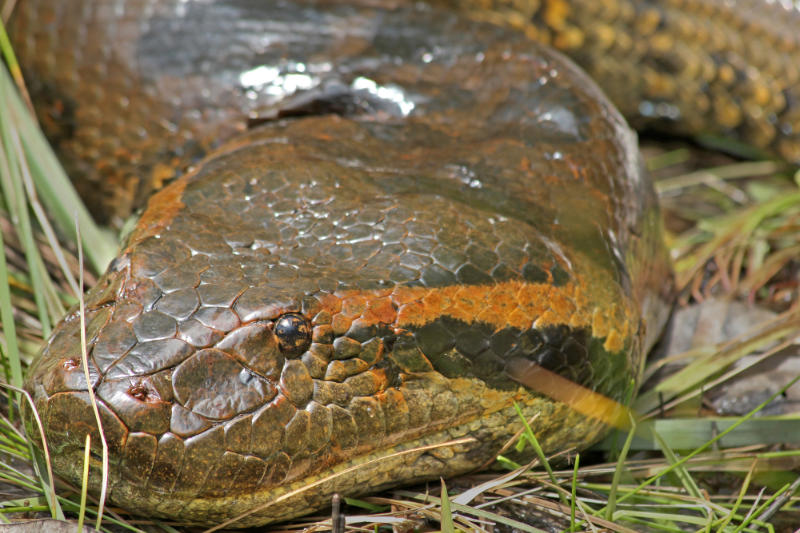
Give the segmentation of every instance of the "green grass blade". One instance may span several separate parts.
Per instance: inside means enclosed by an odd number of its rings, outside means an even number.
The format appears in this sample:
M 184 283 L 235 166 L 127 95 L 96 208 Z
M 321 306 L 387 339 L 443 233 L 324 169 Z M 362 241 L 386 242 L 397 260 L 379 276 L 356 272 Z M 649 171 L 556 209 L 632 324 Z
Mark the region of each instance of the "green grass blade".
M 614 472 L 605 515 L 606 519 L 610 520 L 614 513 L 616 506 L 617 489 L 624 469 L 624 465 L 634 437 L 637 431 L 637 423 L 634 417 L 630 416 L 631 425 L 617 461 L 617 467 Z
M 672 450 L 693 450 L 703 445 L 720 432 L 724 432 L 736 425 L 734 429 L 718 440 L 717 444 L 722 448 L 734 448 L 759 444 L 763 445 L 780 444 L 787 442 L 800 442 L 800 414 L 768 416 L 742 421 L 740 417 L 715 417 L 699 418 L 681 417 L 639 421 L 640 429 L 632 439 L 631 450 L 659 450 L 660 446 L 654 437 L 655 433 L 659 434 Z M 615 445 L 615 440 L 621 433 L 614 433 L 596 445 L 593 449 L 600 450 L 612 450 Z
M 783 387 L 724 431 L 700 447 L 696 449 L 668 467 L 662 472 L 657 475 L 652 476 L 639 485 L 635 490 L 621 497 L 617 502 L 620 502 L 631 497 L 660 478 L 676 468 L 682 465 L 718 441 L 761 410 L 776 398 L 781 395 L 790 387 L 800 380 L 800 376 L 797 376 Z
M 60 231 L 74 241 L 76 237 L 74 226 L 74 217 L 78 219 L 82 234 L 82 243 L 86 247 L 87 259 L 96 272 L 102 272 L 116 253 L 118 246 L 116 240 L 109 231 L 100 228 L 94 221 L 72 186 L 38 126 L 19 96 L 7 70 L 0 67 L 0 93 L 3 97 L 0 106 L 6 111 L 4 115 L 17 128 L 21 148 L 26 157 L 36 188 L 47 211 L 54 220 Z
M 440 478 L 441 484 L 441 498 L 440 502 L 441 510 L 441 529 L 442 533 L 455 533 L 455 528 L 452 515 L 451 504 L 444 479 Z
M 577 481 L 580 458 L 580 454 L 576 454 L 573 470 L 573 474 L 571 486 L 570 518 L 570 525 L 569 532 L 577 531 L 576 517 L 577 493 Z
M 0 233 L 0 244 L 3 250 L 0 254 L 0 324 L 2 327 L 5 343 L 5 349 L 0 344 L 0 357 L 5 361 L 7 361 L 10 368 L 11 382 L 15 387 L 22 388 L 22 369 L 19 356 L 19 347 L 17 341 L 16 330 L 12 305 L 11 300 L 10 287 L 8 282 L 9 276 L 7 268 L 5 253 L 5 247 L 3 243 L 2 233 Z M 9 405 L 9 413 L 14 412 L 13 405 Z M 13 398 L 10 394 L 9 398 Z
M 558 485 L 558 482 L 554 474 L 553 470 L 531 428 L 521 409 L 516 402 L 514 406 L 520 419 L 524 425 L 525 429 L 522 436 L 526 439 L 533 448 L 539 460 L 547 472 L 553 484 Z M 563 505 L 569 505 L 563 493 L 559 491 L 559 497 Z
M 86 433 L 85 444 L 82 475 L 81 493 L 80 500 L 80 509 L 78 517 L 77 531 L 83 531 L 83 525 L 86 512 L 86 507 L 88 483 L 91 435 Z
M 748 471 L 746 476 L 741 485 L 736 501 L 728 514 L 721 519 L 717 526 L 717 533 L 723 533 L 728 525 L 736 515 L 738 510 L 740 507 L 751 481 L 757 462 L 754 460 L 751 467 Z
M 663 440 L 659 434 L 655 433 L 654 437 L 659 444 L 660 449 L 671 465 L 675 466 L 673 471 L 678 477 L 687 493 L 697 500 L 702 502 L 705 498 L 699 488 L 687 469 L 667 443 Z M 705 508 L 707 518 L 710 518 L 710 515 Z
M 20 158 L 22 153 L 21 143 L 13 116 L 11 121 L 3 120 L 0 124 L 0 137 L 2 141 L 2 156 L 0 156 L 0 172 L 2 176 L 0 182 L 8 210 L 15 224 L 16 230 L 23 247 L 39 319 L 45 336 L 50 332 L 51 316 L 47 307 L 45 298 L 48 282 L 42 275 L 41 260 L 35 241 L 30 215 L 26 201 L 22 179 L 22 170 Z M 3 85 L 0 89 L 0 95 L 6 96 L 0 103 L 0 107 L 8 104 L 9 96 L 15 92 L 12 86 Z M 0 82 L 10 82 L 7 71 L 0 67 Z

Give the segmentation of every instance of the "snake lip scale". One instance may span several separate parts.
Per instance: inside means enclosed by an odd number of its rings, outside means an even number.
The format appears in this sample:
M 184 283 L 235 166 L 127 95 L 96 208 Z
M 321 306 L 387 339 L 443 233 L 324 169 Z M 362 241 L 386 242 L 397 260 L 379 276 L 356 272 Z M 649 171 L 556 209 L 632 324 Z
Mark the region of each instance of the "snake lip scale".
M 645 354 L 661 330 L 672 298 L 671 272 L 653 187 L 642 169 L 635 133 L 590 74 L 635 126 L 730 135 L 794 162 L 799 156 L 797 12 L 751 0 L 738 6 L 760 10 L 753 18 L 715 2 L 614 1 L 606 13 L 592 1 L 483 6 L 462 1 L 456 10 L 422 3 L 308 0 L 112 0 L 99 5 L 83 0 L 25 0 L 18 3 L 9 25 L 45 129 L 99 217 L 114 225 L 147 200 L 145 208 L 112 265 L 85 297 L 89 384 L 80 359 L 80 317 L 75 309 L 60 322 L 26 377 L 58 476 L 79 484 L 86 433 L 92 436 L 89 487 L 100 492 L 100 435 L 88 400 L 90 387 L 96 396 L 110 456 L 108 495 L 114 506 L 187 524 L 250 526 L 293 518 L 327 505 L 335 492 L 354 496 L 386 487 L 463 473 L 489 462 L 519 428 L 518 405 L 546 452 L 587 446 L 602 436 L 608 425 L 542 393 L 560 385 L 623 403 L 635 393 Z M 41 449 L 32 414 L 24 411 L 26 429 Z M 569 52 L 590 75 L 569 60 L 531 37 Z M 547 376 L 549 385 L 537 388 L 529 376 Z

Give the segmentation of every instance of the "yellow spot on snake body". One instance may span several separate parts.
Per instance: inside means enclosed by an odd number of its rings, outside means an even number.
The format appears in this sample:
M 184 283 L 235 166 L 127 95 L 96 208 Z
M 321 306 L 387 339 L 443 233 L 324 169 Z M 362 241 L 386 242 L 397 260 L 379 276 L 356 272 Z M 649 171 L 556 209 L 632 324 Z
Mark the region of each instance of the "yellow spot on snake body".
M 613 352 L 618 352 L 623 349 L 624 345 L 624 338 L 617 329 L 612 329 L 608 334 L 605 341 L 604 345 L 604 349 L 608 352 L 615 353 Z
M 615 32 L 613 28 L 606 24 L 599 24 L 595 27 L 590 29 L 593 39 L 593 43 L 603 50 L 610 48 L 614 44 L 615 38 Z
M 593 313 L 592 320 L 592 330 L 596 336 L 601 337 L 606 336 L 609 327 L 607 319 L 604 313 L 599 309 L 595 309 Z
M 563 29 L 565 25 L 565 22 L 571 10 L 569 5 L 564 0 L 551 0 L 545 5 L 544 19 L 548 27 L 558 31 Z
M 582 30 L 575 27 L 567 27 L 557 35 L 553 43 L 559 50 L 572 50 L 580 48 L 584 44 L 585 36 Z

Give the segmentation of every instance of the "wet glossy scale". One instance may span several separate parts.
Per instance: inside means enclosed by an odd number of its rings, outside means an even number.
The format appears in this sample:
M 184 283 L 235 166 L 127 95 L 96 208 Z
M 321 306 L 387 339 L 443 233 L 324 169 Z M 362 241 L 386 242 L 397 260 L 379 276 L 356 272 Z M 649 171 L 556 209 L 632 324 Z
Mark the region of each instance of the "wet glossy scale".
M 669 269 L 652 188 L 642 174 L 634 135 L 592 82 L 573 65 L 516 32 L 422 5 L 384 8 L 339 3 L 130 1 L 83 9 L 81 2 L 46 2 L 24 1 L 14 20 L 18 48 L 40 80 L 50 124 L 71 165 L 108 184 L 97 188 L 122 213 L 158 181 L 208 151 L 208 156 L 155 196 L 109 272 L 86 297 L 91 379 L 98 396 L 111 455 L 109 495 L 115 504 L 150 515 L 209 525 L 250 512 L 235 525 L 252 525 L 296 516 L 326 504 L 334 492 L 355 495 L 403 482 L 457 474 L 486 463 L 519 428 L 514 402 L 521 405 L 546 451 L 588 445 L 602 434 L 605 425 L 535 393 L 517 380 L 519 363 L 537 365 L 618 401 L 632 395 L 645 351 L 660 330 L 670 292 Z M 85 432 L 96 434 L 78 354 L 78 321 L 74 312 L 61 323 L 27 378 L 60 476 L 78 480 Z M 791 107 L 763 122 L 789 127 Z M 763 146 L 794 146 L 786 132 Z M 52 46 L 66 34 L 77 47 Z M 99 468 L 91 468 L 93 489 L 99 486 Z

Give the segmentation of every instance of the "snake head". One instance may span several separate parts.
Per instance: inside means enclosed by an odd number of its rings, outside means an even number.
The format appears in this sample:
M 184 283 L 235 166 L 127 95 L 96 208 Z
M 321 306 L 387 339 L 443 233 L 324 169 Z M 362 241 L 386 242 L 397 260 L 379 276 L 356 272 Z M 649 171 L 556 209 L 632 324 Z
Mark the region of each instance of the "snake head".
M 358 494 L 388 486 L 465 472 L 489 462 L 521 426 L 514 404 L 519 405 L 547 452 L 596 441 L 607 425 L 535 390 L 523 378 L 530 363 L 590 391 L 621 400 L 635 388 L 644 346 L 642 302 L 666 271 L 658 228 L 642 213 L 653 204 L 653 191 L 641 177 L 634 136 L 614 110 L 574 67 L 549 53 L 531 54 L 527 39 L 520 54 L 510 54 L 504 37 L 467 56 L 460 53 L 403 70 L 402 82 L 419 76 L 420 103 L 407 118 L 314 116 L 269 122 L 230 141 L 152 198 L 112 267 L 86 296 L 83 319 L 76 310 L 61 322 L 27 377 L 57 473 L 78 484 L 87 433 L 91 438 L 90 488 L 99 493 L 102 448 L 90 392 L 94 395 L 109 454 L 109 496 L 114 503 L 141 513 L 206 524 L 247 514 L 239 526 L 285 519 L 325 505 L 333 493 Z M 427 78 L 427 68 L 446 68 L 454 87 L 466 87 L 454 101 Z M 37 435 L 32 415 L 25 413 L 30 434 Z M 87 343 L 84 357 L 80 339 L 83 326 Z

